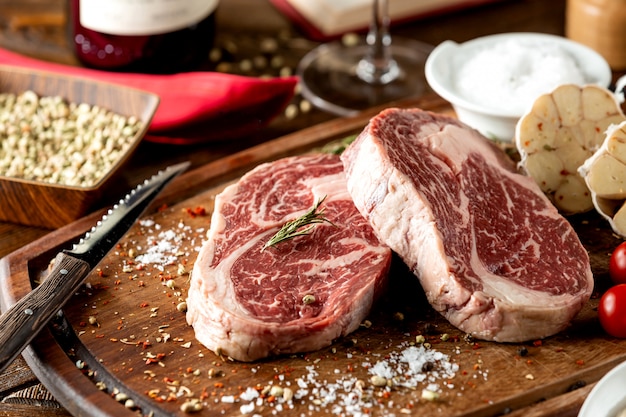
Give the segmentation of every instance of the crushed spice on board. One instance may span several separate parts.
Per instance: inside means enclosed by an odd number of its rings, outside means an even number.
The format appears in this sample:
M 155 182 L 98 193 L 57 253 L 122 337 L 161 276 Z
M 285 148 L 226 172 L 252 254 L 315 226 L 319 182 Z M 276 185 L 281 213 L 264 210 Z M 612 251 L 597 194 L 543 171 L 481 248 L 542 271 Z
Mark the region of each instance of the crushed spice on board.
M 154 336 L 148 336 L 151 327 L 145 327 L 146 337 L 117 337 L 118 343 L 136 346 L 141 359 L 136 367 L 144 378 L 155 385 L 143 394 L 151 401 L 178 404 L 181 411 L 190 413 L 205 409 L 225 410 L 234 407 L 244 414 L 264 413 L 269 409 L 273 415 L 304 405 L 312 412 L 318 411 L 354 416 L 410 414 L 417 404 L 421 392 L 433 401 L 455 395 L 456 374 L 468 377 L 468 370 L 460 371 L 455 355 L 465 355 L 482 347 L 478 343 L 453 334 L 438 331 L 432 326 L 424 326 L 424 335 L 407 334 L 406 340 L 396 346 L 385 346 L 387 354 L 381 355 L 364 346 L 360 338 L 352 337 L 324 352 L 303 354 L 295 365 L 275 370 L 274 375 L 263 384 L 258 378 L 265 364 L 239 364 L 220 354 L 215 361 L 203 360 L 201 365 L 180 368 L 167 366 L 169 355 L 192 348 L 193 343 L 168 330 L 169 324 L 163 323 L 156 313 L 166 305 L 176 313 L 184 312 L 184 295 L 176 280 L 182 270 L 189 270 L 188 260 L 206 237 L 204 226 L 196 228 L 190 226 L 199 220 L 180 221 L 167 230 L 153 218 L 144 218 L 138 222 L 139 233 L 133 234 L 142 240 L 125 242 L 119 249 L 129 255 L 132 247 L 134 257 L 125 258 L 117 268 L 111 268 L 107 274 L 115 284 L 115 290 L 124 291 L 124 282 L 118 278 L 125 264 L 140 265 L 144 268 L 134 280 L 145 284 L 140 288 L 134 287 L 133 291 L 142 291 L 146 288 L 154 288 L 154 283 L 164 288 L 163 297 L 176 297 L 160 305 L 152 299 L 140 302 L 142 307 L 150 307 L 150 316 L 143 316 L 153 325 Z M 250 387 L 229 384 L 229 377 L 248 371 L 254 382 Z M 473 379 L 466 384 L 476 386 L 480 378 L 487 380 L 488 370 L 481 366 L 469 371 Z M 329 361 L 338 361 L 345 354 L 350 363 L 327 372 Z M 360 331 L 365 333 L 376 325 L 370 320 L 364 320 Z M 138 363 L 125 356 L 123 367 L 127 372 L 132 372 L 131 362 Z M 165 347 L 158 353 L 150 353 L 151 345 Z M 467 343 L 467 350 L 451 347 L 458 343 Z M 441 345 L 452 353 L 446 354 L 434 348 Z M 419 393 L 414 398 L 404 396 L 415 391 Z M 462 389 L 466 381 L 459 381 L 456 385 Z M 393 315 L 401 323 L 404 316 Z M 137 398 L 130 398 L 136 408 Z M 197 357 L 205 357 L 200 350 Z M 197 387 L 194 392 L 186 387 Z M 228 366 L 226 372 L 219 367 Z

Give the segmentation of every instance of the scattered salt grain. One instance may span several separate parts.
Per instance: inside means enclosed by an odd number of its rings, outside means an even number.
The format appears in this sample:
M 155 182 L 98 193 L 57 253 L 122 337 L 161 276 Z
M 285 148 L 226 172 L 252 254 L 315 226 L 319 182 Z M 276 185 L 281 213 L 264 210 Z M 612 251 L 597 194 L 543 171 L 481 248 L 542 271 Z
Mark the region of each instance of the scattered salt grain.
M 240 406 L 240 410 L 241 414 L 249 414 L 253 412 L 255 408 L 255 404 L 253 403 L 249 403 Z
M 160 270 L 164 270 L 164 266 L 174 264 L 180 254 L 180 249 L 184 240 L 189 238 L 191 228 L 182 223 L 178 223 L 177 230 L 165 230 L 159 231 L 162 227 L 152 220 L 142 219 L 140 224 L 145 227 L 149 227 L 159 232 L 155 235 L 149 235 L 147 241 L 152 243 L 144 253 L 138 255 L 135 259 L 136 263 L 153 265 Z
M 155 222 L 153 219 L 140 219 L 139 222 L 140 225 L 144 227 L 150 227 L 154 226 Z
M 240 395 L 240 399 L 244 401 L 251 401 L 259 397 L 259 394 L 257 390 L 253 388 L 249 387 L 248 387 L 245 392 L 244 392 Z
M 221 397 L 221 402 L 226 403 L 234 403 L 235 401 L 235 397 L 231 395 L 226 395 Z
M 431 382 L 441 379 L 449 379 L 453 378 L 458 370 L 458 364 L 451 362 L 449 357 L 441 352 L 433 349 L 427 349 L 421 346 L 410 346 L 398 352 L 393 352 L 384 361 L 380 361 L 373 365 L 369 370 L 371 374 L 390 379 L 396 380 L 398 384 L 407 387 L 415 387 L 420 383 L 426 381 Z M 431 366 L 424 366 L 429 363 Z M 425 368 L 429 369 L 426 373 Z

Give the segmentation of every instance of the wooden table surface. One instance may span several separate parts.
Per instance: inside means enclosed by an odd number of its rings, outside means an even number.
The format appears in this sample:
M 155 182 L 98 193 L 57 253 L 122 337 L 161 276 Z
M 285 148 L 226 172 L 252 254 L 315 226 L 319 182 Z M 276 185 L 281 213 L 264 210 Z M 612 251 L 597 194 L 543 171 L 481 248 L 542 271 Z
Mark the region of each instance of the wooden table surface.
M 565 0 L 506 0 L 501 2 L 423 19 L 393 27 L 392 34 L 419 40 L 434 45 L 449 39 L 460 42 L 488 34 L 513 31 L 533 31 L 560 35 L 564 34 Z M 238 63 L 253 56 L 261 38 L 279 39 L 278 53 L 284 58 L 284 69 L 294 69 L 300 58 L 317 44 L 305 38 L 266 0 L 221 0 L 218 12 L 218 31 L 217 46 L 228 52 L 228 61 L 206 63 L 206 70 L 218 69 L 248 75 L 262 75 L 254 71 L 242 72 Z M 185 160 L 190 160 L 194 168 L 245 148 L 335 118 L 319 110 L 301 111 L 299 105 L 301 98 L 296 94 L 289 112 L 276 118 L 271 124 L 248 136 L 225 142 L 187 146 L 178 146 L 148 143 L 142 143 L 124 173 L 119 185 L 119 194 L 162 167 Z M 0 47 L 41 59 L 72 65 L 79 65 L 68 45 L 66 25 L 66 3 L 62 0 L 0 0 Z M 20 357 L 0 377 L 0 416 L 65 416 L 69 415 L 36 379 Z M 29 243 L 46 235 L 49 230 L 0 222 L 0 258 Z

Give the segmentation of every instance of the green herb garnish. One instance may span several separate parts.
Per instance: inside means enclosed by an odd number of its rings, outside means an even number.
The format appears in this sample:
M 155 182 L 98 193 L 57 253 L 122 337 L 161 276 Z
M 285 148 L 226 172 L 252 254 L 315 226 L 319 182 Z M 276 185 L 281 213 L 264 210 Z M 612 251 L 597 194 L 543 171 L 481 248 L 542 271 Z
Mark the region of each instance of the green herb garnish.
M 318 209 L 325 199 L 326 195 L 314 204 L 312 208 L 300 217 L 296 219 L 289 221 L 283 225 L 279 231 L 269 239 L 261 249 L 262 252 L 267 248 L 277 245 L 279 243 L 292 239 L 297 236 L 307 235 L 310 234 L 315 225 L 319 223 L 328 223 L 334 226 L 334 224 L 324 216 L 324 208 Z
M 325 145 L 321 148 L 321 152 L 330 154 L 341 155 L 343 152 L 359 135 L 355 134 L 342 138 L 343 139 L 333 141 Z

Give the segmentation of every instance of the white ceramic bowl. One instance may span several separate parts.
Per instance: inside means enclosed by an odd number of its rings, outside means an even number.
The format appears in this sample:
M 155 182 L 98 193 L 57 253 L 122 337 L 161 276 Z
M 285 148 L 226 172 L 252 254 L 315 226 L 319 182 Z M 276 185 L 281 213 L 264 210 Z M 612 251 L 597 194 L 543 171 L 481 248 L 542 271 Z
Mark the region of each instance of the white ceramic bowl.
M 597 84 L 605 87 L 609 86 L 612 76 L 611 70 L 607 62 L 597 53 L 588 47 L 559 36 L 535 33 L 506 33 L 477 38 L 460 44 L 452 41 L 446 41 L 438 45 L 430 54 L 425 65 L 425 73 L 427 81 L 433 90 L 443 98 L 451 103 L 459 119 L 490 138 L 505 141 L 512 141 L 514 137 L 515 127 L 519 118 L 525 113 L 505 108 L 504 102 L 502 108 L 485 105 L 470 99 L 460 94 L 457 88 L 457 84 L 462 81 L 457 79 L 460 73 L 458 70 L 466 58 L 474 56 L 481 51 L 500 45 L 504 42 L 518 41 L 527 43 L 540 42 L 547 45 L 553 45 L 571 57 L 582 74 L 585 80 L 584 84 Z M 510 98 L 515 101 L 515 96 Z
M 615 417 L 620 409 L 626 409 L 626 362 L 623 362 L 607 373 L 594 387 L 589 394 L 579 412 L 578 417 Z

